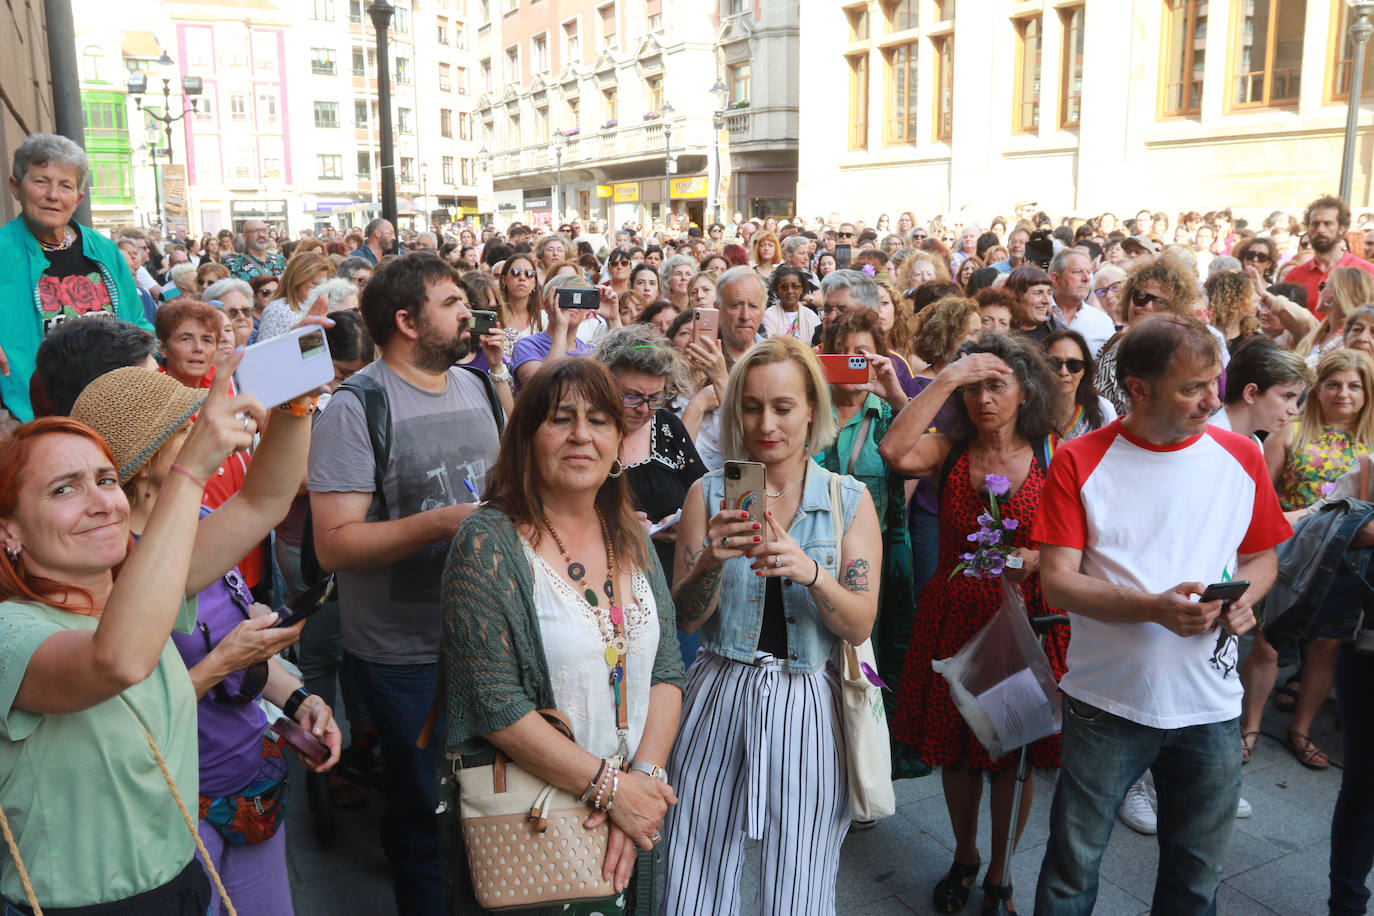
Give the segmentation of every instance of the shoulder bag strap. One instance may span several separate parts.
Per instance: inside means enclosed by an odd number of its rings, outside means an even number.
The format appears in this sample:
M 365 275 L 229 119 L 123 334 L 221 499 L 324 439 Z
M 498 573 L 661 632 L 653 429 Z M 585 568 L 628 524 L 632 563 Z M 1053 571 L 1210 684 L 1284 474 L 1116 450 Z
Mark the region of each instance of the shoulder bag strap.
M 857 460 L 868 437 L 873 417 L 871 413 L 866 413 L 857 431 L 849 457 L 846 473 L 852 476 Z
M 936 479 L 937 491 L 942 492 L 960 457 L 966 449 L 965 445 L 958 443 L 953 443 Z
M 43 911 L 37 899 L 28 874 L 23 863 L 17 844 L 14 838 L 7 817 L 0 806 L 0 830 L 13 860 L 30 908 L 36 916 L 43 916 Z
M 505 423 L 504 411 L 493 383 L 487 373 L 479 368 L 468 365 L 457 366 L 475 375 L 480 379 L 487 397 L 490 408 L 498 430 L 498 438 L 503 434 Z

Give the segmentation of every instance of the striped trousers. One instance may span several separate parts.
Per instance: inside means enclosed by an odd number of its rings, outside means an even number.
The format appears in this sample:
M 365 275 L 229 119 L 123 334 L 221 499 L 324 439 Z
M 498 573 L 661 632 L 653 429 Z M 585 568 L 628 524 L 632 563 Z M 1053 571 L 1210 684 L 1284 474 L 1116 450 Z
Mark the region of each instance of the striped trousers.
M 842 746 L 839 685 L 833 673 L 792 674 L 766 654 L 753 665 L 733 662 L 702 650 L 690 671 L 681 724 L 667 768 L 679 801 L 668 813 L 665 829 L 667 871 L 662 916 L 734 915 L 742 912 L 740 881 L 745 838 L 762 841 L 759 899 L 747 913 L 834 915 L 839 854 L 849 826 L 846 764 Z

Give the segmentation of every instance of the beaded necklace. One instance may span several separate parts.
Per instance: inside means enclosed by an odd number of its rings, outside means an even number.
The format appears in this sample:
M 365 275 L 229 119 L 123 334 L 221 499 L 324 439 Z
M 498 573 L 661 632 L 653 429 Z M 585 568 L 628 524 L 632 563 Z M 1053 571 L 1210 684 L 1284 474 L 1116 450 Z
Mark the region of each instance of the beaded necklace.
M 56 243 L 49 243 L 39 240 L 40 248 L 46 252 L 67 250 L 71 247 L 77 237 L 68 225 L 62 228 L 62 238 Z

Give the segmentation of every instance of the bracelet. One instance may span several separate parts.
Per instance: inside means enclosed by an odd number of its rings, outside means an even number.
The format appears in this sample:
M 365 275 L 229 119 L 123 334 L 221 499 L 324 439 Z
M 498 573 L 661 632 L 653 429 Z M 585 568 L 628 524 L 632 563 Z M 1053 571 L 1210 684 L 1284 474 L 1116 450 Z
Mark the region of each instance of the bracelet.
M 303 397 L 280 404 L 279 409 L 298 418 L 306 418 L 316 411 L 318 406 L 318 397 Z
M 308 699 L 315 695 L 302 685 L 292 693 L 283 706 L 282 710 L 286 717 L 295 721 L 296 714 L 302 704 Z
M 668 781 L 666 770 L 663 767 L 642 761 L 635 761 L 630 766 L 630 770 L 642 773 L 666 785 Z
M 615 770 L 613 774 L 610 795 L 602 811 L 608 812 L 612 809 L 618 789 L 619 770 Z
M 813 558 L 813 563 L 815 563 L 815 574 L 811 583 L 804 586 L 804 588 L 811 588 L 816 584 L 819 578 L 819 573 L 820 573 L 818 561 Z
M 206 489 L 207 483 L 194 475 L 184 467 L 176 463 L 172 463 L 169 469 L 183 475 L 195 483 L 202 490 Z
M 580 802 L 585 803 L 589 801 L 596 793 L 599 784 L 606 771 L 607 762 L 603 759 L 597 774 L 591 781 L 587 789 L 579 799 Z

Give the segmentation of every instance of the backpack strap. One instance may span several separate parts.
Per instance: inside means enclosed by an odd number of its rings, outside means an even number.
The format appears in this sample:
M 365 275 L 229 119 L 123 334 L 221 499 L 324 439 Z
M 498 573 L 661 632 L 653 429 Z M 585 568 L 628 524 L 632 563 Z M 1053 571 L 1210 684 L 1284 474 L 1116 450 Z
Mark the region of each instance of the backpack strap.
M 504 411 L 494 385 L 487 372 L 477 367 L 468 365 L 460 365 L 458 367 L 476 375 L 482 382 L 493 417 L 496 423 L 499 438 L 504 433 L 505 419 Z
M 951 447 L 936 479 L 937 491 L 942 491 L 958 460 L 966 450 L 966 445 L 955 442 Z

